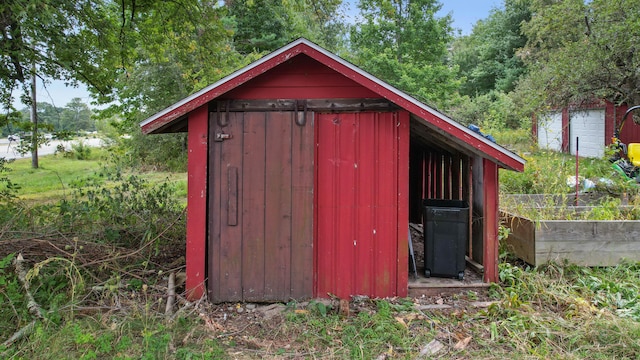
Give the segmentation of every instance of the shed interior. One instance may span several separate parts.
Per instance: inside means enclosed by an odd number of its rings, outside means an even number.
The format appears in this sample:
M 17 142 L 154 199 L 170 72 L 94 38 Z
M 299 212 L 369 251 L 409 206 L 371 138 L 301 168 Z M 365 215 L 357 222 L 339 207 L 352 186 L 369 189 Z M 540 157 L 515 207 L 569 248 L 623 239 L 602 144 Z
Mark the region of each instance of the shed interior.
M 439 131 L 432 129 L 419 119 L 412 115 L 410 124 L 409 183 L 409 224 L 423 224 L 423 199 L 454 200 L 460 200 L 466 202 L 469 206 L 469 234 L 465 246 L 465 255 L 471 266 L 468 268 L 480 276 L 471 278 L 482 281 L 483 261 L 483 207 L 481 194 L 483 190 L 481 174 L 482 163 L 481 159 L 471 151 L 463 148 Z M 418 268 L 418 277 L 424 277 L 422 269 Z M 441 284 L 441 280 L 433 279 L 434 286 Z M 420 279 L 420 283 L 429 283 L 423 279 Z

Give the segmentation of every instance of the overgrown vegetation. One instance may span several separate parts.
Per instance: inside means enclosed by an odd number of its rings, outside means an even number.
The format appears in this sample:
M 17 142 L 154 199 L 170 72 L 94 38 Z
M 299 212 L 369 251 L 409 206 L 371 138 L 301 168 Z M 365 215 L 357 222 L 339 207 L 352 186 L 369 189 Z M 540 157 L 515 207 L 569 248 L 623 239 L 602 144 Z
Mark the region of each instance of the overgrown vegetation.
M 576 193 L 575 189 L 576 165 L 575 157 L 567 154 L 537 150 L 523 156 L 528 161 L 524 172 L 500 171 L 500 209 L 534 220 L 640 220 L 640 201 L 638 197 L 640 186 L 626 178 L 614 169 L 608 159 L 580 158 L 578 166 L 578 206 L 576 206 Z M 511 195 L 512 194 L 532 194 L 531 196 Z
M 337 53 L 466 124 L 476 124 L 503 145 L 523 155 L 528 162 L 524 173 L 501 172 L 501 193 L 560 193 L 570 202 L 574 189 L 566 183 L 576 174 L 573 156 L 538 151 L 531 141 L 531 114 L 536 111 L 604 97 L 617 103 L 637 101 L 637 60 L 632 39 L 637 36 L 638 2 L 507 0 L 467 36 L 454 37 L 450 16 L 437 17 L 440 1 L 359 1 L 363 22 L 352 26 L 340 21 L 339 0 L 313 2 L 241 1 L 215 4 L 205 2 L 56 1 L 53 5 L 40 1 L 10 1 L 0 7 L 9 36 L 0 37 L 6 74 L 0 81 L 0 102 L 10 110 L 0 115 L 0 125 L 17 124 L 24 116 L 11 107 L 11 93 L 20 85 L 26 93 L 34 62 L 40 75 L 87 84 L 98 102 L 112 105 L 99 111 L 100 123 L 91 122 L 86 107 L 75 100 L 64 117 L 53 107 L 41 106 L 40 119 L 52 129 L 102 128 L 111 131 L 117 146 L 106 152 L 79 143 L 53 157 L 42 158 L 41 169 L 31 170 L 26 160 L 0 163 L 0 358 L 144 358 L 346 358 L 367 359 L 432 357 L 449 358 L 639 358 L 640 350 L 640 265 L 629 263 L 607 268 L 584 268 L 562 263 L 531 268 L 501 252 L 500 285 L 494 285 L 487 296 L 471 292 L 455 296 L 412 299 L 355 299 L 346 313 L 335 300 L 256 306 L 185 301 L 183 296 L 186 139 L 184 135 L 140 136 L 138 122 L 175 101 L 202 88 L 297 37 L 304 36 Z M 611 195 L 588 213 L 565 212 L 570 206 L 550 210 L 565 217 L 638 218 L 637 187 L 620 178 L 605 160 L 580 159 L 580 177 L 593 181 L 594 189 Z M 35 40 L 43 49 L 24 45 Z M 621 212 L 623 200 L 632 206 Z M 2 127 L 6 135 L 16 128 Z M 544 211 L 529 207 L 540 216 Z
M 506 252 L 501 254 L 500 279 L 503 285 L 494 285 L 487 296 L 471 292 L 450 297 L 432 297 L 412 299 L 354 299 L 346 315 L 335 300 L 273 305 L 222 304 L 213 305 L 202 302 L 187 302 L 183 297 L 184 215 L 176 188 L 153 171 L 134 176 L 113 165 L 104 170 L 95 160 L 83 161 L 45 156 L 42 170 L 34 170 L 16 160 L 8 177 L 21 179 L 23 187 L 1 203 L 0 312 L 0 356 L 11 358 L 180 358 L 379 358 L 414 358 L 418 356 L 448 358 L 635 358 L 640 352 L 640 265 L 629 263 L 607 268 L 584 268 L 566 264 L 551 264 L 535 268 L 513 264 Z M 38 196 L 27 194 L 46 184 L 33 185 L 35 171 L 44 174 L 63 162 L 72 167 L 75 163 L 94 162 L 87 170 L 49 176 L 49 182 L 66 184 L 67 192 L 42 204 L 34 201 Z M 167 311 L 170 276 L 176 277 L 175 306 Z M 18 251 L 23 255 L 24 282 L 17 273 Z M 558 154 L 554 166 L 571 160 Z M 30 308 L 29 295 L 40 308 Z

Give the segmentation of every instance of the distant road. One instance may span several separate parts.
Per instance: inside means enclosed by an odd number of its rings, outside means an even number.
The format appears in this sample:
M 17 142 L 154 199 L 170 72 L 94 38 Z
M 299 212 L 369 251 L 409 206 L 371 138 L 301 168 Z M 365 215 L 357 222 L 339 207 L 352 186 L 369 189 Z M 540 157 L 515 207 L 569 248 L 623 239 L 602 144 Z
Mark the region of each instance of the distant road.
M 81 141 L 86 145 L 93 147 L 99 147 L 104 145 L 103 141 L 98 138 L 91 138 L 87 139 L 80 139 L 68 141 L 53 140 L 47 145 L 41 145 L 38 149 L 38 155 L 41 156 L 54 154 L 58 145 L 63 145 L 67 150 L 71 150 L 71 146 L 73 143 L 77 143 Z M 0 157 L 3 157 L 7 159 L 11 159 L 30 158 L 32 154 L 28 153 L 24 155 L 19 154 L 16 149 L 18 144 L 15 142 L 9 142 L 7 138 L 0 138 Z

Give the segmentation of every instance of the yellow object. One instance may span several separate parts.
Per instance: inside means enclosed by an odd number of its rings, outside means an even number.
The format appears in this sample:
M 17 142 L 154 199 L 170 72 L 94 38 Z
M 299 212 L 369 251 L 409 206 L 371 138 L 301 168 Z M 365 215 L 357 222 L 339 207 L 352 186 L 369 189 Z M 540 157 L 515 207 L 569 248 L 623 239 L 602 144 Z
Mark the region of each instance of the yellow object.
M 630 143 L 627 150 L 629 159 L 634 166 L 640 166 L 640 143 Z

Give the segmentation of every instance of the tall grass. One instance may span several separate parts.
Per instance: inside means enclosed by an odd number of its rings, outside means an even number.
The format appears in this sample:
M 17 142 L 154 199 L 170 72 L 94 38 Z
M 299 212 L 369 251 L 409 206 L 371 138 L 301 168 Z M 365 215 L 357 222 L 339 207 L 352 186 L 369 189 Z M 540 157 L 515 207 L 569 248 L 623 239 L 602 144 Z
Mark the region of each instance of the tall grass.
M 113 166 L 113 161 L 108 150 L 98 148 L 92 150 L 90 159 L 80 160 L 74 158 L 50 155 L 39 157 L 39 169 L 32 169 L 30 159 L 18 159 L 6 165 L 9 171 L 6 175 L 11 181 L 20 187 L 14 193 L 19 199 L 29 202 L 54 202 L 64 198 L 70 194 L 74 188 L 81 187 L 90 182 L 99 182 L 106 179 L 99 174 L 105 166 Z M 183 202 L 186 198 L 186 173 L 179 173 L 159 171 L 149 171 L 144 174 L 145 179 L 151 183 L 158 183 L 168 181 L 176 186 L 176 196 Z M 6 189 L 6 184 L 0 182 L 0 191 Z

